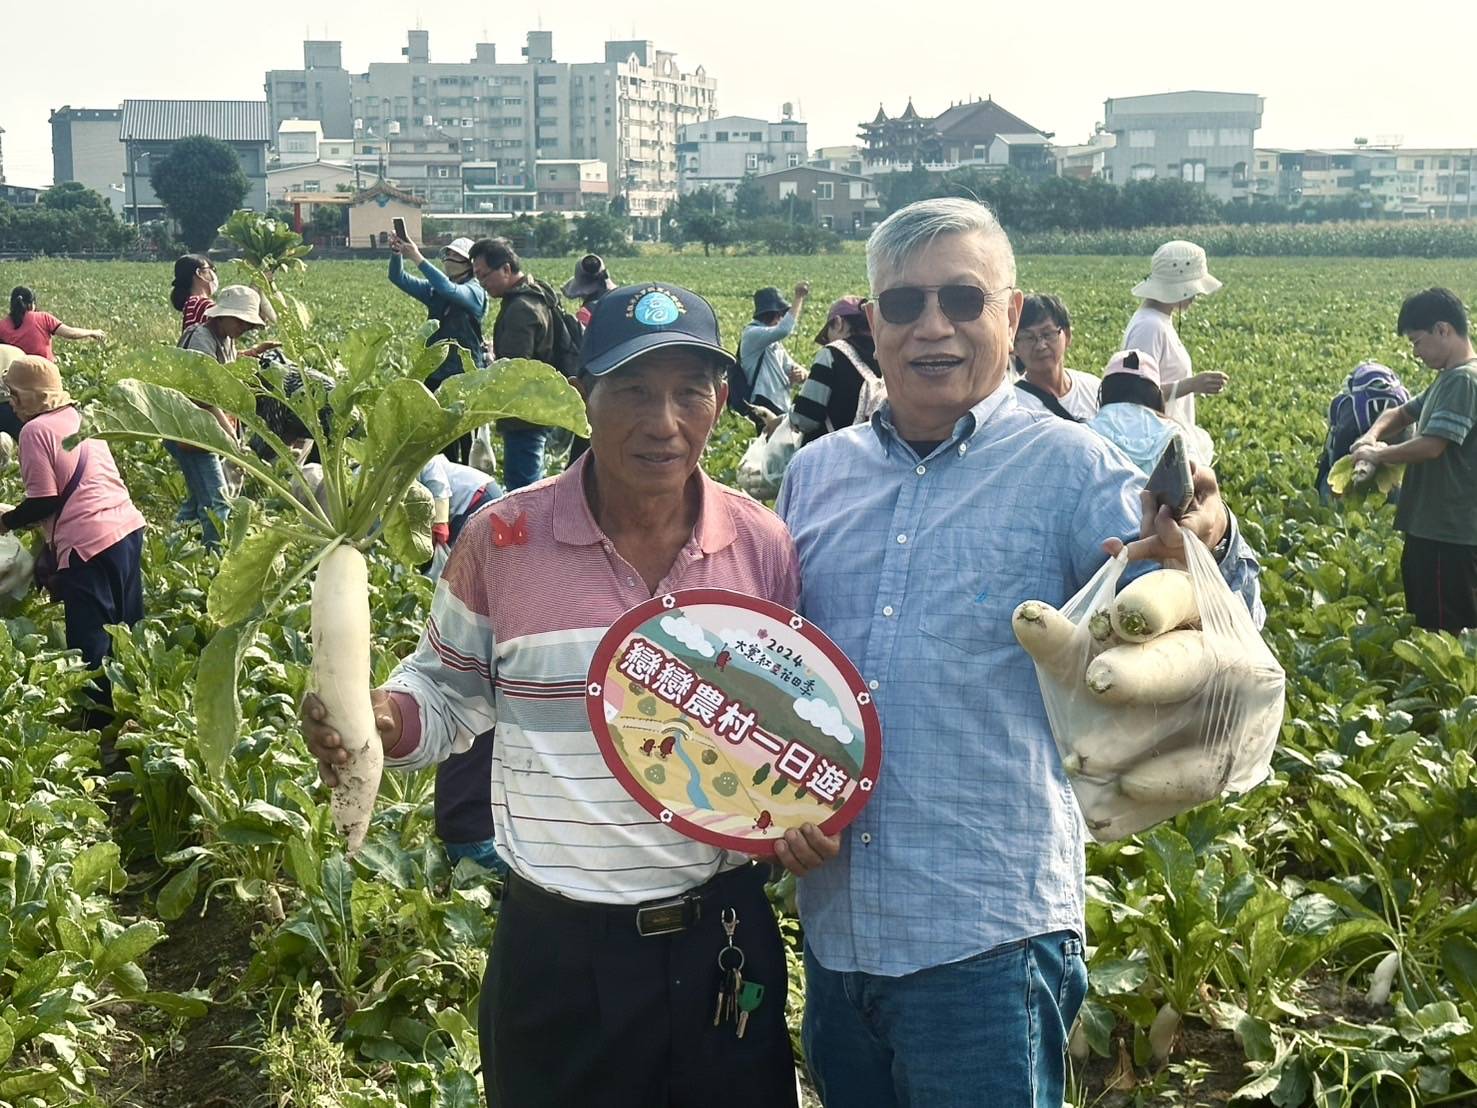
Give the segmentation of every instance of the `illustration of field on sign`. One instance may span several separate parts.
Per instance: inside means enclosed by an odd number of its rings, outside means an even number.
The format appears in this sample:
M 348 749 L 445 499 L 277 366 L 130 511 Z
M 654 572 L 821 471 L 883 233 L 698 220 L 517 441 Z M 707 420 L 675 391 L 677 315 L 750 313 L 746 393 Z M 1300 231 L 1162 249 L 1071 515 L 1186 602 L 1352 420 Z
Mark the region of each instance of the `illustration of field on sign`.
M 621 758 L 650 794 L 676 816 L 720 834 L 761 840 L 808 822 L 819 824 L 840 809 L 858 786 L 866 744 L 860 710 L 834 664 L 812 644 L 769 617 L 727 606 L 694 605 L 655 616 L 629 635 L 617 651 L 603 680 L 604 715 Z

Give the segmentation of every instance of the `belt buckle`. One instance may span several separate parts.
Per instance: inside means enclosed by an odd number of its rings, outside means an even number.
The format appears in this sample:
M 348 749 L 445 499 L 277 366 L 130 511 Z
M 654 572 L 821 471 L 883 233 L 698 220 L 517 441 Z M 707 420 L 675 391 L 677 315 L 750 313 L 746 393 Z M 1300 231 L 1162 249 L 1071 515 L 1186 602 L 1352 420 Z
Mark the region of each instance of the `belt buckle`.
M 696 922 L 701 917 L 701 898 L 689 895 L 683 895 L 666 900 L 641 906 L 636 909 L 636 931 L 643 937 L 647 937 L 679 932 Z

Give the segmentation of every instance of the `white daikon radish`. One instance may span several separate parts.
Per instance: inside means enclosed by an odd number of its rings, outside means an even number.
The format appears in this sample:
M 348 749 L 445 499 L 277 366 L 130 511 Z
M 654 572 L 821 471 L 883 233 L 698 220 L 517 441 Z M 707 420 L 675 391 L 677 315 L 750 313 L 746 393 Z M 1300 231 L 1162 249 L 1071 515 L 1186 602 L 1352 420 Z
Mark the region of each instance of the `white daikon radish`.
M 1074 678 L 1073 667 L 1080 664 L 1085 654 L 1085 641 L 1078 637 L 1078 628 L 1056 609 L 1043 601 L 1029 600 L 1019 605 L 1013 614 L 1012 628 L 1021 645 L 1041 667 L 1054 676 L 1067 680 Z
M 1118 593 L 1111 612 L 1112 629 L 1125 641 L 1142 642 L 1178 628 L 1199 625 L 1199 612 L 1190 575 L 1182 570 L 1162 569 L 1145 574 L 1131 582 Z
M 31 586 L 33 570 L 33 559 L 28 549 L 12 534 L 0 535 L 0 593 L 15 599 L 22 598 Z
M 1373 1006 L 1383 1006 L 1388 1003 L 1395 979 L 1400 967 L 1400 953 L 1393 951 L 1383 957 L 1372 975 L 1370 988 L 1366 994 L 1366 1001 Z
M 327 722 L 339 735 L 349 760 L 335 768 L 339 783 L 332 789 L 331 804 L 336 827 L 346 840 L 349 856 L 360 849 L 368 829 L 383 770 L 383 747 L 377 731 L 371 699 L 371 637 L 367 565 L 363 554 L 354 547 L 343 543 L 325 558 L 316 571 L 312 594 L 311 621 L 313 648 L 312 675 L 315 690 L 326 708 Z
M 1167 1001 L 1159 1010 L 1151 1024 L 1148 1035 L 1154 1061 L 1164 1062 L 1170 1056 L 1181 1027 L 1182 1020 L 1181 1014 Z
M 1191 747 L 1148 758 L 1119 777 L 1118 788 L 1127 798 L 1140 803 L 1173 805 L 1180 808 L 1188 808 L 1205 802 L 1219 795 L 1225 783 L 1229 767 L 1228 754 Z
M 0 430 L 0 466 L 7 466 L 14 460 L 16 453 L 16 441 L 7 433 Z
M 1073 1061 L 1080 1065 L 1086 1063 L 1090 1056 L 1090 1046 L 1080 1013 L 1072 1025 L 1068 1041 L 1068 1052 Z
M 1098 655 L 1086 668 L 1087 686 L 1106 704 L 1166 704 L 1185 700 L 1199 690 L 1215 670 L 1215 656 L 1199 631 L 1170 631 L 1147 642 L 1117 646 Z

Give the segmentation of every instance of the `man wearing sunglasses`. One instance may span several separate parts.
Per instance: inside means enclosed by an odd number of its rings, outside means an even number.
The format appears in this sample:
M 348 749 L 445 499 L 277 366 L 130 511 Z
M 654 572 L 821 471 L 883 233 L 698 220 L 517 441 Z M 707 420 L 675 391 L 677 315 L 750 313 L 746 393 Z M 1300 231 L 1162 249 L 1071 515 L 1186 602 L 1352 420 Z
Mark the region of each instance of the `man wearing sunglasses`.
M 1170 557 L 1181 545 L 1173 520 L 1141 505 L 1143 476 L 1089 429 L 1019 405 L 1006 373 L 1022 302 L 1010 243 L 989 209 L 973 201 L 951 198 L 918 202 L 891 215 L 867 241 L 871 326 L 889 400 L 868 423 L 825 436 L 795 455 L 778 502 L 800 553 L 803 612 L 857 662 L 881 712 L 888 756 L 871 803 L 842 836 L 839 856 L 805 873 L 800 883 L 807 983 L 803 1046 L 826 1108 L 999 1105 L 1059 1108 L 1064 1099 L 1066 1037 L 1086 991 L 1083 827 L 1051 734 L 1031 661 L 1012 638 L 1011 612 L 1025 598 L 1067 601 L 1128 538 L 1131 556 Z M 1239 537 L 1210 470 L 1200 470 L 1186 524 L 1214 550 L 1229 584 L 1258 612 L 1256 561 Z

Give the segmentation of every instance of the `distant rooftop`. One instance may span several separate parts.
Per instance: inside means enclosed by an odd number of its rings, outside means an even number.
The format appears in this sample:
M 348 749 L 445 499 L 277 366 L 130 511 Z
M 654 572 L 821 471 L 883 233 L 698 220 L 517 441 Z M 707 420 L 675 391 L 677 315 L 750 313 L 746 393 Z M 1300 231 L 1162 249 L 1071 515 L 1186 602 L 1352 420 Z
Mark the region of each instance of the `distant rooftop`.
M 195 135 L 204 135 L 228 142 L 272 142 L 272 136 L 267 101 L 125 100 L 122 107 L 121 140 L 172 141 Z

